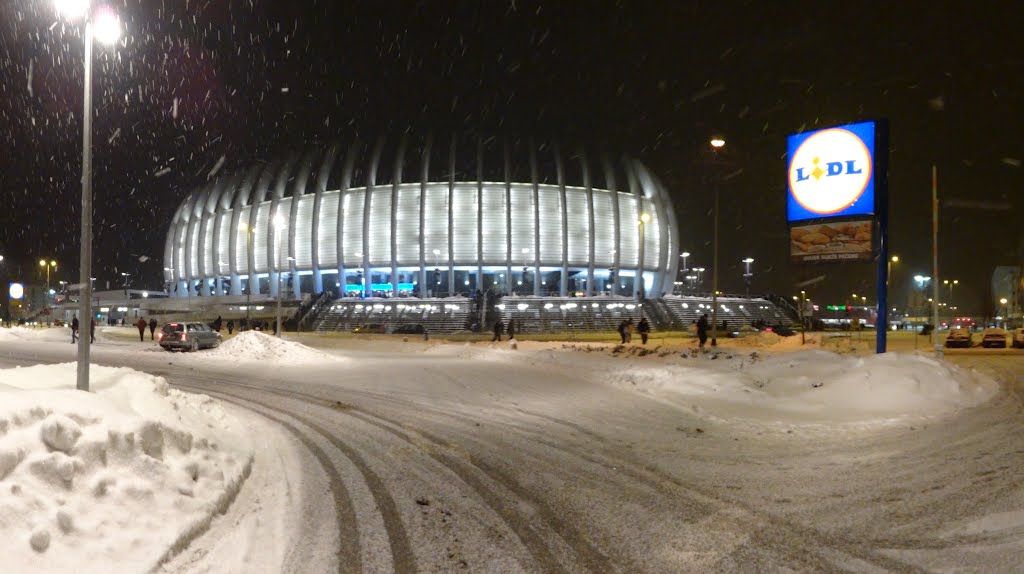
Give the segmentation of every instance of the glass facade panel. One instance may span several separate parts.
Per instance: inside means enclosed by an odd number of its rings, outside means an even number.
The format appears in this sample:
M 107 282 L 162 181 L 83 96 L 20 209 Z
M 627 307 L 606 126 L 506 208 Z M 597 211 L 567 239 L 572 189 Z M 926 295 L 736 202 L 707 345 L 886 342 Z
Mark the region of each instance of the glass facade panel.
M 566 190 L 568 241 L 568 264 L 587 265 L 589 258 L 590 231 L 589 226 L 589 211 L 587 207 L 587 196 L 585 190 L 572 188 Z
M 535 256 L 535 239 L 536 221 L 532 186 L 524 184 L 512 184 L 511 191 L 512 225 L 511 231 L 512 237 L 512 263 L 520 265 L 533 263 Z
M 266 273 L 268 270 L 268 226 L 271 203 L 270 201 L 262 203 L 258 208 L 255 224 L 255 230 L 252 240 L 255 257 L 255 271 L 258 273 Z
M 560 264 L 562 260 L 562 253 L 561 200 L 559 187 L 551 186 L 540 186 L 539 192 L 540 222 L 540 259 L 543 264 Z
M 219 221 L 218 230 L 217 253 L 215 254 L 217 258 L 216 264 L 218 274 L 225 276 L 231 274 L 230 265 L 230 248 L 231 212 L 226 212 L 218 215 Z
M 498 263 L 507 261 L 508 240 L 505 195 L 505 186 L 501 184 L 488 183 L 483 186 L 483 195 L 482 216 L 483 260 L 488 263 Z
M 247 252 L 248 247 L 249 235 L 248 229 L 250 225 L 249 219 L 251 211 L 248 207 L 244 207 L 239 215 L 239 224 L 235 231 L 236 243 L 235 248 L 236 262 L 237 268 L 235 272 L 242 275 L 247 275 L 249 272 L 249 268 Z
M 194 279 L 200 277 L 198 256 L 200 243 L 200 222 L 198 217 L 194 217 L 190 223 L 190 229 L 191 239 L 189 251 L 189 259 L 188 263 L 190 273 Z
M 392 187 L 374 188 L 370 206 L 369 253 L 371 265 L 391 265 L 391 250 L 392 228 L 391 223 L 392 209 Z
M 637 267 L 639 254 L 639 214 L 637 208 L 637 197 L 627 193 L 618 193 L 620 216 L 620 266 L 624 268 Z
M 350 190 L 345 196 L 343 204 L 343 215 L 344 219 L 343 234 L 343 260 L 346 267 L 358 266 L 362 265 L 362 257 L 355 254 L 363 252 L 363 210 L 365 190 Z
M 615 236 L 615 223 L 613 202 L 614 198 L 611 192 L 600 190 L 594 190 L 593 194 L 594 212 L 594 266 L 609 268 L 614 264 Z
M 420 220 L 420 184 L 403 184 L 398 191 L 398 201 L 396 217 L 396 235 L 397 253 L 396 258 L 399 264 L 418 264 L 420 256 L 420 247 L 421 239 L 419 230 Z
M 201 252 L 203 256 L 202 265 L 202 276 L 212 276 L 216 274 L 216 269 L 214 265 L 215 259 L 213 250 L 214 224 L 215 219 L 209 216 L 209 214 L 203 214 L 210 219 L 204 219 L 205 223 L 201 228 L 202 243 Z
M 454 187 L 452 216 L 453 222 L 453 255 L 456 262 L 461 263 L 470 263 L 478 260 L 478 250 L 477 188 L 475 184 L 458 184 Z
M 435 263 L 435 258 L 442 263 L 447 262 L 449 258 L 448 243 L 448 184 L 427 184 L 425 205 L 426 215 L 424 223 L 423 238 L 425 250 L 426 264 Z M 440 252 L 435 255 L 434 250 Z
M 318 241 L 318 256 L 321 269 L 337 267 L 337 228 L 339 197 L 339 192 L 324 193 L 321 201 L 320 214 L 320 220 L 317 227 Z
M 310 195 L 300 197 L 296 216 L 297 220 L 293 225 L 295 232 L 294 254 L 296 261 L 295 265 L 299 269 L 312 269 L 312 233 L 314 228 L 312 219 L 315 196 Z

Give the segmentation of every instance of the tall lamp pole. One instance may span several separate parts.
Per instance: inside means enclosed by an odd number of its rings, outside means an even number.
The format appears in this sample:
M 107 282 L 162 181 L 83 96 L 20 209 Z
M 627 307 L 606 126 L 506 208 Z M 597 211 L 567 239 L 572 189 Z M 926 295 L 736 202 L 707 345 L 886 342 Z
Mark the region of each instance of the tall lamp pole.
M 108 9 L 100 9 L 93 15 L 90 0 L 56 0 L 55 4 L 59 13 L 68 18 L 84 17 L 83 43 L 84 48 L 83 103 L 81 230 L 80 248 L 79 311 L 82 328 L 89 329 L 91 325 L 92 313 L 91 299 L 92 293 L 91 279 L 92 257 L 92 91 L 92 50 L 94 37 L 103 43 L 112 44 L 120 37 L 120 23 L 116 15 Z M 89 392 L 90 337 L 83 336 L 78 339 L 77 374 L 76 389 Z
M 717 316 L 718 306 L 717 302 L 718 288 L 718 251 L 719 247 L 718 243 L 719 215 L 719 187 L 716 174 L 713 178 L 714 198 L 713 221 L 713 276 L 712 280 L 713 284 L 712 303 L 712 335 L 711 346 L 717 346 L 717 331 L 718 327 Z M 710 141 L 716 160 L 718 152 L 725 144 L 724 139 L 719 138 L 715 138 Z
M 689 269 L 687 265 L 687 260 L 691 253 L 685 251 L 680 254 L 680 256 L 683 260 L 683 267 L 681 271 L 684 277 L 684 281 Z M 684 288 L 686 284 L 684 282 Z

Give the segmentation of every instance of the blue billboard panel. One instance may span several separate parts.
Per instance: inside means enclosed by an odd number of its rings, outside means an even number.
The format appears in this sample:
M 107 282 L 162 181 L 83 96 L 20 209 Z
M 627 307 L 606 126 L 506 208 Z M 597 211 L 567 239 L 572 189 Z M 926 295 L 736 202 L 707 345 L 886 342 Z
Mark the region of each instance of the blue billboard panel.
M 841 217 L 875 215 L 875 179 L 876 123 L 872 121 L 829 128 L 788 136 L 787 141 L 787 222 L 793 222 L 814 219 L 827 219 Z

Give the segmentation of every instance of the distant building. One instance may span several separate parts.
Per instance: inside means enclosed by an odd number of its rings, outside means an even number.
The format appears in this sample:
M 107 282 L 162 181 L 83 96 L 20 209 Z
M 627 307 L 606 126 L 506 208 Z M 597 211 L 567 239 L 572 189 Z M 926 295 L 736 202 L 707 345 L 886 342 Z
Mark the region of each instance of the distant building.
M 668 194 L 657 178 L 638 160 L 552 146 L 519 145 L 483 140 L 459 147 L 454 140 L 438 145 L 429 138 L 404 137 L 391 142 L 380 139 L 373 145 L 355 142 L 294 154 L 221 176 L 189 194 L 173 217 L 165 246 L 165 280 L 170 297 L 236 296 L 250 294 L 276 296 L 279 272 L 289 297 L 335 290 L 338 296 L 391 297 L 440 297 L 472 294 L 479 290 L 503 294 L 558 296 L 586 295 L 655 296 L 672 292 L 679 258 L 678 226 Z

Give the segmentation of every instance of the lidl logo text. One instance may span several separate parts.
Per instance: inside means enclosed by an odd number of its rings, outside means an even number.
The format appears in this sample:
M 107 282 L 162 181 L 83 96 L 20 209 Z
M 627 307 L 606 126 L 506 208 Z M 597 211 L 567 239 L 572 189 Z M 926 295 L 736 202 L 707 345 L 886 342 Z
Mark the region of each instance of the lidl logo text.
M 857 167 L 857 160 L 848 160 L 844 162 L 837 161 L 825 163 L 826 169 L 823 171 L 819 165 L 821 158 L 815 157 L 813 161 L 814 165 L 812 170 L 804 167 L 796 169 L 796 182 L 805 181 L 813 177 L 815 180 L 819 180 L 823 177 L 833 177 L 843 175 L 853 175 L 863 173 L 863 170 Z

